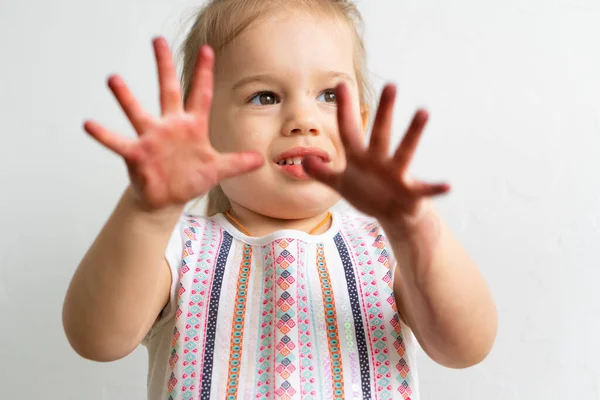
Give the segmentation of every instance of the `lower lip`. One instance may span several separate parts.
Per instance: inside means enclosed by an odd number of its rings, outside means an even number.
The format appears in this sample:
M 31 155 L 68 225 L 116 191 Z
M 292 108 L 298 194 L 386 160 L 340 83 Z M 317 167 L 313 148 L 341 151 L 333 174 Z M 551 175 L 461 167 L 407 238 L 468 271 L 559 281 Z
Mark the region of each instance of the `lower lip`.
M 276 166 L 280 169 L 286 174 L 296 179 L 301 180 L 306 180 L 311 179 L 311 177 L 305 173 L 305 172 L 302 165 L 282 165 L 276 164 Z

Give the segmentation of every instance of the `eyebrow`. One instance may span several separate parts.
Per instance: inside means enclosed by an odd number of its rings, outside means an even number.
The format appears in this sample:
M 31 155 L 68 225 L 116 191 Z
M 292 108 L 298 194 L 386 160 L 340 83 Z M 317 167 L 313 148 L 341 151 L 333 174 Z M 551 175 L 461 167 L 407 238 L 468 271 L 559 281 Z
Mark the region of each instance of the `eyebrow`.
M 241 87 L 254 82 L 271 83 L 278 80 L 271 75 L 265 74 L 256 75 L 245 77 L 237 81 L 232 87 L 233 90 L 237 90 Z M 344 72 L 332 71 L 327 71 L 319 74 L 318 75 L 319 78 L 340 78 L 352 82 L 353 80 L 351 76 Z
M 239 89 L 239 88 L 251 83 L 258 82 L 264 82 L 264 83 L 276 81 L 275 80 L 272 76 L 264 74 L 260 75 L 257 75 L 245 77 L 236 82 L 231 89 L 235 90 Z
M 348 74 L 344 72 L 330 71 L 324 72 L 326 73 L 321 74 L 321 77 L 328 78 L 340 78 L 344 80 L 351 81 L 353 81 L 353 78 Z

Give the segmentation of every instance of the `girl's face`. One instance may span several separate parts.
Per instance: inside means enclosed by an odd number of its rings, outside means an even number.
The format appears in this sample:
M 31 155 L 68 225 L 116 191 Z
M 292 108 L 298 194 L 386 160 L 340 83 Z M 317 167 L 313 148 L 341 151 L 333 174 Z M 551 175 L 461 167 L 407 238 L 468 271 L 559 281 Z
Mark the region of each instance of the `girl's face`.
M 289 168 L 283 168 L 276 162 L 283 152 L 299 147 L 321 148 L 329 157 L 329 167 L 336 171 L 345 169 L 345 155 L 338 130 L 334 89 L 339 82 L 346 81 L 353 95 L 355 116 L 360 123 L 359 95 L 354 66 L 353 44 L 350 29 L 343 23 L 298 12 L 293 16 L 289 13 L 274 14 L 258 20 L 246 29 L 219 54 L 215 70 L 215 83 L 210 125 L 210 136 L 213 145 L 219 152 L 256 151 L 264 155 L 265 163 L 261 168 L 251 173 L 221 182 L 221 186 L 231 202 L 257 213 L 274 218 L 291 219 L 308 218 L 326 210 L 339 201 L 340 195 L 315 179 L 301 179 L 285 172 Z

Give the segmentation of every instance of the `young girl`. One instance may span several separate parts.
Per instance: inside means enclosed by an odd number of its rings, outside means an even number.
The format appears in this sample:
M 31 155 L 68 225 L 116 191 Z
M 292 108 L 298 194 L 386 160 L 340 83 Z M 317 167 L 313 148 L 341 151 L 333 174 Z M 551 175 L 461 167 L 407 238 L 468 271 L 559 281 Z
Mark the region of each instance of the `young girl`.
M 168 46 L 162 37 L 154 41 L 160 88 L 161 117 L 157 118 L 144 111 L 120 77 L 110 77 L 109 85 L 140 138 L 134 140 L 119 136 L 94 122 L 87 122 L 84 129 L 95 139 L 125 159 L 131 182 L 113 213 L 77 269 L 66 296 L 63 317 L 66 334 L 75 351 L 85 358 L 101 361 L 120 360 L 142 343 L 149 349 L 148 395 L 150 399 L 419 399 L 415 353 L 419 344 L 434 361 L 454 369 L 471 366 L 486 358 L 495 338 L 497 321 L 494 303 L 479 271 L 432 207 L 430 198 L 450 190 L 446 184 L 428 184 L 410 179 L 407 169 L 427 119 L 426 111 L 418 111 L 396 152 L 388 155 L 395 87 L 387 85 L 382 93 L 368 147 L 363 146 L 369 112 L 364 48 L 358 27 L 361 18 L 351 1 L 330 0 L 236 0 L 212 0 L 201 10 L 184 44 L 183 97 Z M 209 193 L 208 217 L 184 213 L 186 202 Z M 365 216 L 330 211 L 342 196 Z

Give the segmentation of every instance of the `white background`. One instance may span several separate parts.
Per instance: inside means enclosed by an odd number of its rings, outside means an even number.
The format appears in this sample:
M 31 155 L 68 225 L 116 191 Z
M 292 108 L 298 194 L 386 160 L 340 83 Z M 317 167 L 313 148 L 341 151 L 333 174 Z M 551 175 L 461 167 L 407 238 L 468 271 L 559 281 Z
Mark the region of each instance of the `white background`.
M 394 132 L 396 144 L 416 107 L 425 105 L 433 115 L 414 163 L 414 173 L 422 178 L 449 180 L 454 192 L 437 202 L 441 211 L 480 266 L 491 287 L 499 308 L 500 324 L 496 345 L 486 361 L 468 370 L 448 370 L 420 356 L 422 400 L 600 399 L 600 261 L 600 2 L 596 0 L 363 0 L 360 6 L 366 21 L 370 66 L 378 93 L 384 81 L 396 81 L 399 89 Z M 147 107 L 158 111 L 157 88 L 151 38 L 159 33 L 178 45 L 183 35 L 182 18 L 198 6 L 198 1 L 132 0 L 77 1 L 73 0 L 2 0 L 0 4 L 0 326 L 0 399 L 141 399 L 145 397 L 146 351 L 142 347 L 122 361 L 103 365 L 80 359 L 68 345 L 61 326 L 61 308 L 67 285 L 78 263 L 113 208 L 128 180 L 123 162 L 90 139 L 80 127 L 84 119 L 92 117 L 129 136 L 134 134 L 104 82 L 110 73 L 119 72 Z

